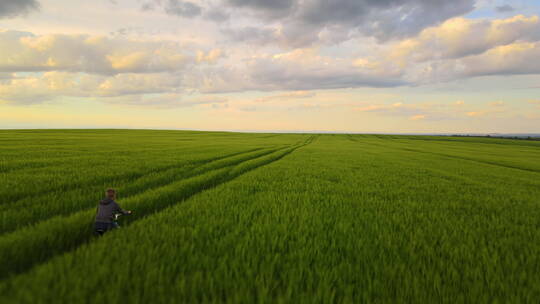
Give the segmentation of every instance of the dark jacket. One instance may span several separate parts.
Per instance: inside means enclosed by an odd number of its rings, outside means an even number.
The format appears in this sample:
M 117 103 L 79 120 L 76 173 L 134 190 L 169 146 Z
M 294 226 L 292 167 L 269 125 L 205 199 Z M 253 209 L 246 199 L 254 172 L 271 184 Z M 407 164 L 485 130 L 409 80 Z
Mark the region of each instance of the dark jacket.
M 120 207 L 115 201 L 109 198 L 104 198 L 106 199 L 101 200 L 99 205 L 98 206 L 97 212 L 95 220 L 96 222 L 111 223 L 112 223 L 114 219 L 114 215 L 118 213 L 127 214 L 128 214 L 126 211 L 121 208 Z

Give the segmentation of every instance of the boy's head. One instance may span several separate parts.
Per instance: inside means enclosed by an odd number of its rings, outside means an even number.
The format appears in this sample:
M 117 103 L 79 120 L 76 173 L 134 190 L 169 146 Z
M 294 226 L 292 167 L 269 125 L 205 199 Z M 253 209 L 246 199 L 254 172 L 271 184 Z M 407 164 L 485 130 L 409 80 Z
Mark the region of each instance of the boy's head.
M 106 190 L 106 194 L 107 198 L 114 199 L 115 199 L 116 195 L 116 190 L 115 190 L 111 188 L 110 188 Z

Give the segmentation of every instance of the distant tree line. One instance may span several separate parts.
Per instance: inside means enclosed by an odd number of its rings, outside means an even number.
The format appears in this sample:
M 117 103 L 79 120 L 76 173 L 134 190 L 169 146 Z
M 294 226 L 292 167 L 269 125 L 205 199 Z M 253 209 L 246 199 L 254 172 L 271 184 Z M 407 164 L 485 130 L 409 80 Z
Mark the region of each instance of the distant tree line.
M 540 141 L 540 137 L 536 136 L 514 136 L 494 135 L 479 135 L 459 134 L 453 134 L 452 137 L 463 137 L 484 138 L 493 138 L 506 139 L 527 140 Z

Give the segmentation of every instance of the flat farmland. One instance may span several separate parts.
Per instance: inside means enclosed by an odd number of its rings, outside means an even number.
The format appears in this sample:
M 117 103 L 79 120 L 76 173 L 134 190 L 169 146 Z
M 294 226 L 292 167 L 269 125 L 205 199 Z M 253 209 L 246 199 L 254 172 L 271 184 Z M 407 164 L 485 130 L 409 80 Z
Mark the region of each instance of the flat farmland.
M 0 130 L 0 302 L 5 303 L 342 303 L 400 302 L 453 303 L 535 303 L 540 301 L 540 141 L 487 138 L 342 134 L 254 134 L 219 132 L 119 130 Z M 119 220 L 122 227 L 98 238 L 91 233 L 95 210 L 105 188 L 117 188 L 119 205 L 135 213 Z

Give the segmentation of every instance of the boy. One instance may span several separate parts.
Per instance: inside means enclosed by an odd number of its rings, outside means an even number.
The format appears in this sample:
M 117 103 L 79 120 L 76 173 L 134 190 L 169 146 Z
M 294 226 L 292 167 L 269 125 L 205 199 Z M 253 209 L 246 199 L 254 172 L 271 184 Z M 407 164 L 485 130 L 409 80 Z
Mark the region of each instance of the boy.
M 98 206 L 95 220 L 95 224 L 94 228 L 97 233 L 102 234 L 108 230 L 113 229 L 118 227 L 118 224 L 114 220 L 114 216 L 118 213 L 122 214 L 127 215 L 131 214 L 131 211 L 127 211 L 122 209 L 115 200 L 116 198 L 116 191 L 113 189 L 106 189 L 106 197 L 102 200 L 100 202 Z

